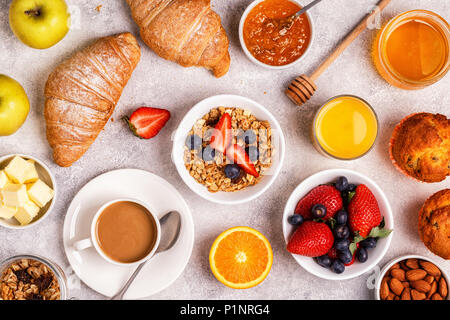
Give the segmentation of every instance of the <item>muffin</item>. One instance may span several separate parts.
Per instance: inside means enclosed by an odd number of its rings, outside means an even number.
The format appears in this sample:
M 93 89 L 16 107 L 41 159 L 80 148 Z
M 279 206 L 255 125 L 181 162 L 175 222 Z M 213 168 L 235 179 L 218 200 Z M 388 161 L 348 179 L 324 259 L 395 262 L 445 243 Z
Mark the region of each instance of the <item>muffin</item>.
M 445 180 L 446 176 L 450 175 L 450 120 L 445 116 L 440 114 L 422 113 L 417 113 L 408 116 L 399 123 L 394 130 L 390 143 L 389 150 L 391 159 L 396 168 L 402 173 L 419 181 L 431 183 Z
M 429 198 L 428 198 L 419 212 L 419 217 L 418 228 L 420 237 L 427 248 L 435 254 L 445 259 L 450 260 L 450 189 L 444 189 L 434 194 Z

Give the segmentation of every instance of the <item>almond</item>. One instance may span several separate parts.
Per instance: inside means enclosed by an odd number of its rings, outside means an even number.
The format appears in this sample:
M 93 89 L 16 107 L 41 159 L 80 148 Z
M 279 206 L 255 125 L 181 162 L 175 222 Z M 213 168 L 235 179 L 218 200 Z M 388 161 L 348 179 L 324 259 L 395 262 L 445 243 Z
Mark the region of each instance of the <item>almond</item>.
M 433 294 L 436 293 L 437 289 L 438 286 L 436 281 L 433 281 L 431 284 L 431 288 L 429 292 L 427 294 L 427 299 L 430 299 Z
M 406 280 L 405 275 L 405 271 L 399 268 L 397 269 L 392 269 L 390 273 L 392 277 L 397 279 L 398 280 L 402 282 Z
M 391 292 L 390 292 L 386 299 L 387 300 L 394 300 L 395 294 Z
M 430 284 L 423 280 L 416 280 L 418 281 L 414 281 L 410 282 L 412 288 L 416 289 L 416 290 L 424 293 L 429 292 L 431 288 Z
M 411 292 L 411 296 L 413 300 L 424 300 L 426 298 L 425 294 L 414 289 L 412 289 Z
M 442 277 L 439 282 L 439 295 L 440 293 L 441 297 L 446 298 L 448 294 L 448 289 L 447 284 L 444 278 Z
M 409 267 L 411 269 L 417 269 L 419 268 L 419 264 L 418 259 L 413 258 L 411 259 L 407 259 L 405 263 L 407 267 Z
M 401 269 L 404 269 L 402 270 L 407 271 L 411 269 L 406 265 L 406 261 L 404 260 L 405 261 L 401 261 L 399 264 Z
M 406 272 L 406 279 L 408 279 L 410 281 L 415 281 L 424 279 L 427 275 L 427 272 L 421 269 L 413 269 L 415 270 L 410 270 Z
M 392 267 L 391 265 L 390 271 L 392 271 L 394 269 L 400 269 L 400 267 L 399 263 L 395 263 Z
M 421 260 L 420 263 L 421 267 L 430 275 L 436 278 L 436 277 L 440 277 L 441 273 L 438 267 L 436 267 L 433 263 L 426 261 Z
M 401 295 L 401 300 L 411 300 L 411 289 L 409 288 L 405 288 Z
M 398 279 L 394 278 L 392 278 L 389 282 L 389 286 L 391 290 L 394 294 L 398 296 L 401 295 L 402 292 L 404 288 L 402 284 Z
M 423 279 L 430 284 L 432 284 L 434 281 L 434 277 L 430 275 L 428 275 Z
M 442 296 L 440 294 L 436 293 L 431 297 L 431 300 L 443 300 Z
M 410 287 L 410 283 L 408 281 L 404 281 L 403 283 L 402 281 L 402 285 L 406 288 L 409 288 Z
M 382 281 L 380 288 L 380 297 L 382 300 L 386 300 L 390 292 L 388 284 L 388 279 L 386 278 L 385 277 Z

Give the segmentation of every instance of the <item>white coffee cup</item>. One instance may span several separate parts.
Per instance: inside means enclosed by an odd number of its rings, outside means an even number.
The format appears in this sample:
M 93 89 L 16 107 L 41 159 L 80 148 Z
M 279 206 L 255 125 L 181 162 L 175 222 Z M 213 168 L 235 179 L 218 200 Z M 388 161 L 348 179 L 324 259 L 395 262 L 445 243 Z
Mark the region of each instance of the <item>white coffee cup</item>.
M 90 238 L 83 239 L 76 242 L 73 245 L 76 251 L 81 251 L 89 248 L 94 247 L 100 256 L 110 263 L 121 266 L 130 266 L 140 264 L 145 261 L 149 259 L 153 256 L 157 249 L 159 245 L 161 236 L 161 227 L 158 219 L 153 210 L 147 204 L 135 199 L 121 198 L 106 203 L 97 211 L 92 220 L 90 231 L 91 235 Z M 156 240 L 154 245 L 152 249 L 146 256 L 141 259 L 137 261 L 131 262 L 122 262 L 116 261 L 108 257 L 103 251 L 100 247 L 100 245 L 98 242 L 96 228 L 97 230 L 97 222 L 100 216 L 106 208 L 113 204 L 119 202 L 130 202 L 135 203 L 143 207 L 149 212 L 153 219 L 155 223 L 157 234 Z

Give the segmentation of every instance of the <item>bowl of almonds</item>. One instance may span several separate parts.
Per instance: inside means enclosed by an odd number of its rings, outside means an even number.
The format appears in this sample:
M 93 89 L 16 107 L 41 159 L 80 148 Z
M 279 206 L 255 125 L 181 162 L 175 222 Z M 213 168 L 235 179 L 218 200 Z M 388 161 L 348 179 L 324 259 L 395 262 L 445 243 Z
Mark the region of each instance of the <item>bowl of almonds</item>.
M 375 294 L 376 300 L 449 300 L 448 288 L 449 278 L 447 274 L 432 261 L 424 256 L 414 255 L 406 255 L 395 259 L 388 263 L 381 271 L 380 275 L 377 280 Z

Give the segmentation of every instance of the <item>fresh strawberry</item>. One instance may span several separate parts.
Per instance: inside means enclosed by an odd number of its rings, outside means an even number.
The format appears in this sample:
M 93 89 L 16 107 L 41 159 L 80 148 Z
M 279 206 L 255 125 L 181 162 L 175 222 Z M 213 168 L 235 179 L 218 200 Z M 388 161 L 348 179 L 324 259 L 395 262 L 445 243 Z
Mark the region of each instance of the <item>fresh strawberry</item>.
M 124 116 L 123 118 L 127 123 L 134 134 L 140 138 L 149 139 L 157 135 L 167 122 L 170 118 L 170 113 L 168 110 L 156 108 L 145 107 L 141 107 L 134 111 L 130 117 Z
M 227 157 L 241 168 L 247 173 L 253 175 L 254 177 L 258 177 L 259 175 L 255 168 L 254 164 L 250 161 L 248 154 L 246 153 L 244 148 L 243 148 L 237 144 L 234 144 L 227 148 L 227 152 L 226 153 Z
M 367 186 L 361 184 L 355 189 L 355 194 L 352 198 L 348 206 L 349 222 L 350 229 L 353 233 L 357 232 L 362 237 L 368 236 L 372 228 L 379 226 L 382 220 L 382 217 L 375 197 Z
M 332 258 L 333 260 L 338 258 L 337 253 L 337 251 L 335 247 L 333 246 L 328 252 L 327 254 L 331 260 Z
M 342 199 L 339 191 L 334 187 L 330 185 L 319 185 L 313 189 L 304 197 L 298 202 L 295 211 L 296 214 L 300 214 L 306 219 L 312 219 L 311 207 L 316 204 L 321 204 L 325 206 L 327 210 L 326 216 L 322 219 L 326 220 L 334 216 L 336 212 L 343 208 L 343 204 Z
M 334 237 L 329 227 L 324 223 L 312 221 L 305 221 L 295 231 L 288 243 L 287 249 L 290 253 L 302 255 L 304 256 L 315 257 L 321 256 L 329 252 L 334 242 Z
M 233 137 L 232 134 L 232 127 L 231 123 L 232 121 L 231 117 L 229 113 L 224 113 L 216 125 L 210 141 L 210 147 L 224 154 L 225 154 L 226 150 L 232 142 Z

